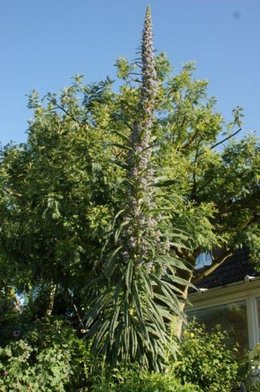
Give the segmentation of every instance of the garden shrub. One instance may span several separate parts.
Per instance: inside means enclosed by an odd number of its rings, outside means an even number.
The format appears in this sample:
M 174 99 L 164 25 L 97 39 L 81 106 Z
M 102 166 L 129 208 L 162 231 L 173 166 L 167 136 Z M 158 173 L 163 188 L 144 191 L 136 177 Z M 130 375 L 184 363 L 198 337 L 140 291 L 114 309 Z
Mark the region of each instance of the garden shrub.
M 216 330 L 211 333 L 206 332 L 204 327 L 197 324 L 192 324 L 187 327 L 180 345 L 177 361 L 173 361 L 166 373 L 152 373 L 139 371 L 135 368 L 125 371 L 117 370 L 110 372 L 107 366 L 96 368 L 92 374 L 89 370 L 91 365 L 89 352 L 81 338 L 77 337 L 72 327 L 62 319 L 52 317 L 35 321 L 24 326 L 22 330 L 13 330 L 13 340 L 0 348 L 0 392 L 7 392 L 56 392 L 90 391 L 95 392 L 218 392 L 231 392 L 238 385 L 237 378 L 238 363 L 235 358 L 236 348 L 228 348 L 225 343 L 227 337 L 227 333 Z M 251 385 L 249 391 L 255 392 L 259 391 L 259 385 Z
M 91 392 L 102 392 L 106 391 L 113 392 L 204 392 L 197 386 L 193 385 L 190 383 L 183 385 L 181 383 L 176 377 L 169 373 L 155 373 L 143 372 L 139 373 L 131 371 L 133 372 L 128 373 L 125 378 L 121 373 L 121 376 L 116 376 L 117 380 L 115 381 L 110 380 L 104 381 L 104 380 L 99 383 L 97 383 L 92 387 Z
M 18 305 L 18 302 L 15 295 L 14 289 L 11 287 L 5 287 L 0 290 L 0 324 L 1 328 L 0 339 L 0 346 L 7 344 L 11 337 L 13 339 L 13 332 L 19 329 L 19 322 L 21 314 L 21 310 Z
M 238 367 L 238 362 L 236 358 L 237 347 L 229 348 L 226 343 L 228 335 L 226 331 L 222 331 L 218 328 L 211 332 L 206 332 L 205 326 L 194 323 L 190 323 L 185 330 L 180 346 L 180 350 L 178 355 L 177 362 L 173 365 L 174 373 L 181 381 L 184 384 L 189 382 L 200 386 L 203 392 L 231 392 L 237 387 L 238 383 L 237 377 Z
M 260 392 L 260 382 L 257 382 L 253 384 L 246 385 L 246 391 L 249 392 Z
M 86 385 L 86 376 L 88 371 L 89 357 L 83 341 L 76 336 L 74 330 L 62 320 L 51 318 L 49 319 L 37 320 L 27 332 L 17 331 L 13 341 L 0 349 L 0 388 L 1 392 L 23 392 L 27 391 L 34 392 L 52 392 L 75 391 L 80 387 Z
M 260 343 L 258 343 L 247 355 L 243 357 L 240 363 L 240 367 L 239 371 L 241 375 L 241 379 L 242 379 L 246 387 L 246 391 L 249 392 L 260 392 Z

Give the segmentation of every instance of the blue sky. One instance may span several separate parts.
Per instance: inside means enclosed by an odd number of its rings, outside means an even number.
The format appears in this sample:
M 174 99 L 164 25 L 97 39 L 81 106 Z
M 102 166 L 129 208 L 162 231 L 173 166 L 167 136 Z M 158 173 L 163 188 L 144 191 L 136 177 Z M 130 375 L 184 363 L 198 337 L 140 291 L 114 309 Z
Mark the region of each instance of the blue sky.
M 87 83 L 102 80 L 108 75 L 115 76 L 114 63 L 117 57 L 122 56 L 133 59 L 139 44 L 145 10 L 148 2 L 141 0 L 0 0 L 0 143 L 5 144 L 10 140 L 21 142 L 26 140 L 27 121 L 32 117 L 32 113 L 26 108 L 27 100 L 26 95 L 34 88 L 42 95 L 49 91 L 55 92 L 70 84 L 72 75 L 85 74 Z M 159 51 L 165 51 L 173 64 L 175 73 L 186 61 L 195 60 L 197 64 L 197 77 L 207 79 L 209 83 L 209 94 L 217 97 L 218 101 L 217 109 L 221 111 L 227 120 L 231 118 L 231 109 L 240 104 L 244 109 L 245 115 L 243 133 L 254 131 L 260 134 L 260 120 L 259 116 L 260 90 L 260 0 L 150 0 L 153 18 L 155 47 Z

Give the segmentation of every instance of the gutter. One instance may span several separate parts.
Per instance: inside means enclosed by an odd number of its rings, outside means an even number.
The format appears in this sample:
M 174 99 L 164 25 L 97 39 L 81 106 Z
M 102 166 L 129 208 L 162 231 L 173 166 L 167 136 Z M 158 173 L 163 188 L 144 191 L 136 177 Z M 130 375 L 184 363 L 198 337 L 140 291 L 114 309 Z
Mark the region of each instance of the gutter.
M 246 275 L 244 280 L 212 288 L 200 288 L 196 293 L 191 293 L 188 297 L 189 301 L 193 304 L 193 309 L 205 304 L 209 301 L 211 305 L 217 303 L 218 304 L 225 299 L 227 304 L 227 299 L 234 299 L 238 300 L 240 299 L 244 299 L 248 296 L 253 295 L 260 295 L 260 276 L 250 276 Z

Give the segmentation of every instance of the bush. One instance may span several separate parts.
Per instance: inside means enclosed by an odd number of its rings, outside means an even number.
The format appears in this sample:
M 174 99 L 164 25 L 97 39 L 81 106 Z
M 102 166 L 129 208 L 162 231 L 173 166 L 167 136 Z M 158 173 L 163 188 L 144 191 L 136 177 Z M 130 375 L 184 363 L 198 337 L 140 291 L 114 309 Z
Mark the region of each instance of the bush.
M 12 334 L 12 341 L 0 348 L 0 392 L 12 392 L 71 392 L 75 391 L 110 392 L 231 392 L 236 385 L 238 364 L 235 358 L 236 350 L 227 348 L 225 344 L 227 334 L 218 330 L 208 334 L 204 327 L 195 324 L 189 325 L 184 334 L 177 360 L 168 368 L 166 373 L 152 373 L 142 371 L 133 367 L 126 371 L 120 369 L 111 371 L 107 365 L 102 366 L 102 361 L 96 362 L 90 373 L 91 362 L 89 352 L 81 338 L 77 337 L 72 327 L 62 319 L 54 317 L 35 321 L 24 326 L 21 330 L 15 329 Z M 260 390 L 256 386 L 251 386 L 250 391 L 255 392 Z
M 249 355 L 247 355 L 243 358 L 242 359 L 240 365 L 240 369 L 241 378 L 246 386 L 246 388 L 247 392 L 260 392 L 260 345 L 258 342 L 254 348 L 254 349 L 249 352 Z
M 144 372 L 138 373 L 132 371 L 125 376 L 121 375 L 116 375 L 117 381 L 105 381 L 98 383 L 92 387 L 91 392 L 105 392 L 103 391 L 112 392 L 203 392 L 200 388 L 189 383 L 182 385 L 172 374 L 166 373 L 154 373 Z
M 237 380 L 238 364 L 236 357 L 237 348 L 228 348 L 226 342 L 228 337 L 227 333 L 222 331 L 218 328 L 210 333 L 205 331 L 205 327 L 196 323 L 190 323 L 186 329 L 180 345 L 180 349 L 177 362 L 173 365 L 174 369 L 174 374 L 184 383 L 189 382 L 199 386 L 205 392 L 230 392 L 234 390 L 238 384 Z
M 0 388 L 1 392 L 14 391 L 51 392 L 75 391 L 80 386 L 86 385 L 86 377 L 88 369 L 89 357 L 83 341 L 76 336 L 74 330 L 66 323 L 60 319 L 50 318 L 52 319 L 37 320 L 27 332 L 15 331 L 14 340 L 4 347 L 0 348 Z

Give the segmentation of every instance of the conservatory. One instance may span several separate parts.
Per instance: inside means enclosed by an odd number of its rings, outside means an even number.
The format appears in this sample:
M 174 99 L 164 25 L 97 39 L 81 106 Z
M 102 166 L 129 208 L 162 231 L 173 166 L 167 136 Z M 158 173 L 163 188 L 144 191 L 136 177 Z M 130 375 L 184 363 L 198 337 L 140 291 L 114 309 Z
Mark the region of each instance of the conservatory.
M 231 342 L 238 342 L 241 350 L 251 350 L 256 344 L 260 342 L 260 277 L 249 262 L 247 249 L 238 252 L 233 256 L 226 260 L 224 264 L 217 269 L 209 276 L 198 283 L 198 291 L 190 294 L 189 299 L 192 305 L 188 311 L 189 320 L 195 318 L 198 322 L 206 325 L 208 330 L 217 325 L 221 325 L 223 329 L 227 330 L 230 335 Z

